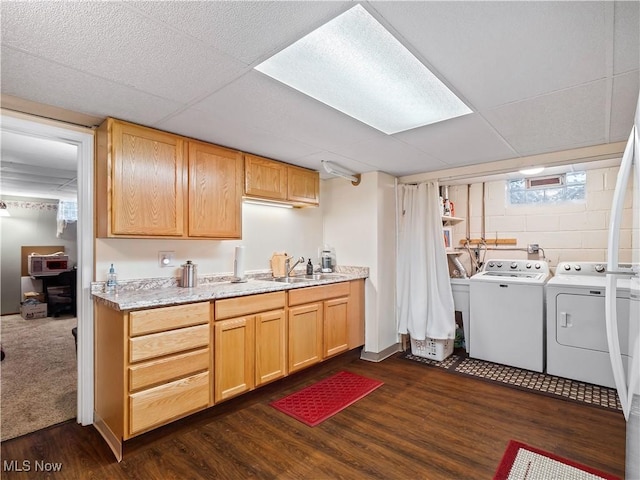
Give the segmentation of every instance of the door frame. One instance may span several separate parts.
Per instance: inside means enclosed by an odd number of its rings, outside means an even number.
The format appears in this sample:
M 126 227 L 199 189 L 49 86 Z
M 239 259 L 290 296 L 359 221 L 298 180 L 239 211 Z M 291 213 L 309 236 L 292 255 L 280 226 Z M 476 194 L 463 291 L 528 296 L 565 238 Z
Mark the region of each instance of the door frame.
M 91 296 L 91 283 L 94 277 L 94 197 L 93 193 L 94 151 L 94 132 L 91 128 L 82 127 L 2 109 L 0 113 L 0 130 L 36 137 L 65 142 L 78 146 L 77 170 L 78 180 L 78 222 L 77 235 L 78 257 L 78 283 L 77 310 L 78 314 L 77 361 L 78 382 L 77 387 L 77 422 L 83 425 L 93 424 L 94 384 L 94 351 L 93 304 Z

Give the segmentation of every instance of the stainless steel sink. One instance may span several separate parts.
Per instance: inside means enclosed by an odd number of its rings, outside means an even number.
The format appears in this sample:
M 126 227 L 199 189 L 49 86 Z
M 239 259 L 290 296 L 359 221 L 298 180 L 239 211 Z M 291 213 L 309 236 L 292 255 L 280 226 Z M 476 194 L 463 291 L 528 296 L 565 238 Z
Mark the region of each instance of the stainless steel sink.
M 284 283 L 297 283 L 308 282 L 312 280 L 313 279 L 309 279 L 300 277 L 283 277 L 279 278 L 272 278 L 268 280 Z
M 311 274 L 309 275 L 302 275 L 290 277 L 272 278 L 268 280 L 284 283 L 298 283 L 309 282 L 317 280 L 334 279 L 339 277 L 339 275 L 333 274 Z
M 338 277 L 338 275 L 334 274 L 326 274 L 318 273 L 320 274 L 315 274 L 303 275 L 304 278 L 310 280 L 318 280 L 329 279 L 333 279 Z

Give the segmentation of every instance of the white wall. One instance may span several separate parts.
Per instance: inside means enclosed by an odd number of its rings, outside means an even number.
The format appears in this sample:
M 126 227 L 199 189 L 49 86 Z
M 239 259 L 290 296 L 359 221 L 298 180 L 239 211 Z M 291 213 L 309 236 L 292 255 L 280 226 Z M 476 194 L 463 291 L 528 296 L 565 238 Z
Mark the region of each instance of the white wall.
M 383 173 L 375 172 L 362 175 L 362 180 L 359 186 L 354 186 L 348 181 L 339 178 L 323 181 L 321 187 L 323 195 L 324 231 L 324 241 L 336 249 L 338 264 L 364 266 L 370 268 L 370 278 L 366 281 L 365 300 L 365 352 L 379 353 L 398 342 L 395 311 L 396 246 L 395 221 L 395 178 Z
M 618 171 L 618 167 L 587 170 L 587 188 L 585 201 L 563 203 L 554 205 L 508 205 L 505 181 L 494 181 L 485 183 L 485 217 L 485 238 L 517 238 L 516 248 L 526 248 L 529 243 L 537 243 L 542 247 L 551 267 L 555 267 L 560 261 L 606 261 L 607 235 L 612 200 Z M 471 184 L 470 197 L 470 238 L 481 238 L 482 183 Z M 631 262 L 631 230 L 632 224 L 631 195 L 627 195 L 623 217 L 620 258 L 624 262 Z M 457 217 L 467 218 L 467 185 L 449 187 L 450 198 L 454 203 Z M 486 258 L 509 258 L 521 259 L 530 258 L 526 252 L 488 251 Z M 466 221 L 454 226 L 454 246 L 466 237 Z M 460 258 L 468 270 L 470 266 L 469 256 L 465 253 Z
M 270 269 L 269 261 L 273 253 L 285 251 L 292 256 L 312 257 L 313 264 L 317 263 L 318 248 L 322 246 L 323 237 L 322 224 L 322 207 L 314 207 L 298 209 L 288 209 L 248 204 L 243 204 L 243 240 L 182 240 L 160 239 L 97 239 L 95 248 L 96 268 L 96 281 L 105 281 L 110 264 L 114 264 L 119 280 L 176 277 L 180 277 L 180 266 L 187 260 L 191 260 L 198 265 L 198 275 L 232 273 L 235 246 L 242 245 L 246 246 L 245 263 L 246 271 Z M 175 251 L 174 267 L 160 267 L 158 257 L 159 251 Z

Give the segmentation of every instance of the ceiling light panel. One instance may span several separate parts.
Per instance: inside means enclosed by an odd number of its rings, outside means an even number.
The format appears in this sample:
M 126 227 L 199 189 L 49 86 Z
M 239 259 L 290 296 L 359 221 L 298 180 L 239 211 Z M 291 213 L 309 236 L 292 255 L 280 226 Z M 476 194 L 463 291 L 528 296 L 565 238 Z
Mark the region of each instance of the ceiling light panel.
M 257 70 L 387 134 L 393 134 L 470 113 L 470 109 L 394 37 L 361 6 L 357 5 L 257 66 Z

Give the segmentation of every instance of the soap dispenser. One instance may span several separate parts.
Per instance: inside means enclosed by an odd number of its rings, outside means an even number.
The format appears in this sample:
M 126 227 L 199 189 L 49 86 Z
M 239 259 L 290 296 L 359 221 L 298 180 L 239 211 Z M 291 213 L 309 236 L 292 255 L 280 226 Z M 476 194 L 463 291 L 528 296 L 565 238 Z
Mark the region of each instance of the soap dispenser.
M 312 275 L 313 273 L 313 266 L 311 262 L 311 261 L 310 257 L 306 266 L 306 274 L 308 275 Z
M 107 275 L 107 279 L 105 289 L 105 293 L 112 294 L 116 293 L 117 281 L 117 275 L 114 268 L 114 264 L 111 264 L 110 268 Z

